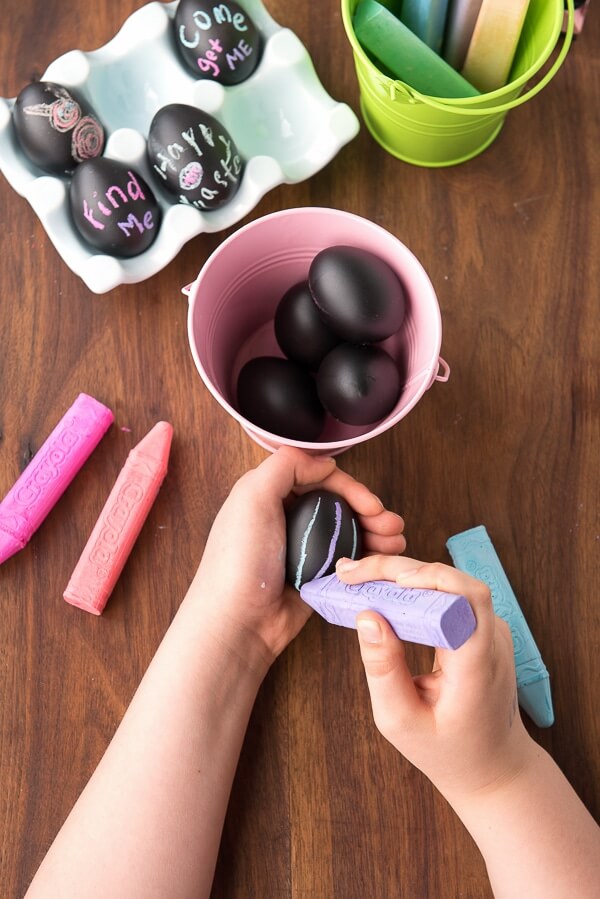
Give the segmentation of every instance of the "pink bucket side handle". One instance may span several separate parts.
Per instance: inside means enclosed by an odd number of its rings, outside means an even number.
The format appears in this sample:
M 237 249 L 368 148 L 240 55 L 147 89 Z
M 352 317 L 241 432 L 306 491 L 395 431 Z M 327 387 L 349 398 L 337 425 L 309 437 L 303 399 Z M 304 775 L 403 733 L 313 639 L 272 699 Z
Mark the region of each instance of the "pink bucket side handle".
M 448 363 L 440 356 L 438 359 L 438 372 L 435 376 L 433 380 L 445 383 L 449 380 L 450 374 L 450 367 Z M 443 370 L 440 374 L 440 367 Z
M 190 283 L 181 288 L 181 293 L 185 295 L 185 296 L 189 298 L 189 295 L 193 286 L 194 281 Z
M 429 390 L 435 381 L 439 381 L 444 383 L 448 381 L 450 374 L 450 365 L 440 356 L 438 359 L 438 364 L 437 371 L 431 374 L 430 379 L 425 390 Z

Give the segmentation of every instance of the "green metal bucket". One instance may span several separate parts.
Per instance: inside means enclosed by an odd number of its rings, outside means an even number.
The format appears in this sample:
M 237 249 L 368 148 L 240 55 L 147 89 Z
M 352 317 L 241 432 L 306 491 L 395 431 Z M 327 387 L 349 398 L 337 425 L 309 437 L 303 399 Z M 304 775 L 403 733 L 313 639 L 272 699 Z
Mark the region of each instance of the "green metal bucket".
M 568 25 L 561 49 L 553 64 L 538 82 L 523 94 L 526 83 L 542 69 L 558 42 L 564 18 L 564 0 L 531 0 L 507 84 L 503 87 L 476 97 L 460 98 L 437 98 L 420 93 L 404 82 L 387 77 L 373 63 L 359 44 L 353 29 L 352 16 L 360 0 L 341 0 L 343 24 L 352 47 L 359 86 L 361 111 L 366 125 L 377 142 L 392 155 L 412 164 L 433 167 L 449 166 L 463 162 L 479 154 L 491 144 L 500 131 L 508 111 L 526 102 L 542 90 L 556 74 L 566 57 L 573 35 L 574 13 L 573 0 L 568 0 Z

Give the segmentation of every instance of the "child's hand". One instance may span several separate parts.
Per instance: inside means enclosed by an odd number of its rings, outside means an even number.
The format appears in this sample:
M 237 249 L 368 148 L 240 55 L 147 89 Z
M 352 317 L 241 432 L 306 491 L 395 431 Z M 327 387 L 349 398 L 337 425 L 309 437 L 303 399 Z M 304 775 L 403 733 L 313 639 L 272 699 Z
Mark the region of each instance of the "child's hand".
M 310 615 L 310 610 L 293 588 L 284 583 L 286 544 L 284 503 L 292 494 L 300 494 L 319 487 L 339 493 L 359 515 L 367 552 L 398 553 L 404 551 L 403 521 L 398 515 L 384 510 L 380 501 L 369 489 L 338 469 L 334 459 L 310 456 L 295 448 L 282 448 L 239 479 L 216 517 L 209 536 L 202 561 L 190 590 L 190 601 L 198 604 L 206 624 L 233 650 L 249 656 L 258 642 L 261 661 L 269 665 L 297 634 Z
M 493 788 L 516 776 L 527 762 L 530 740 L 519 715 L 512 641 L 508 625 L 494 615 L 489 589 L 481 582 L 449 566 L 441 564 L 426 564 L 405 557 L 372 555 L 357 562 L 338 561 L 337 573 L 341 580 L 353 584 L 371 580 L 397 581 L 406 587 L 434 589 L 465 595 L 472 606 L 478 624 L 473 635 L 457 650 L 436 649 L 432 673 L 413 677 L 407 667 L 403 646 L 385 620 L 375 612 L 361 612 L 357 619 L 361 652 L 367 676 L 376 725 L 382 734 L 410 761 L 423 772 L 449 800 Z

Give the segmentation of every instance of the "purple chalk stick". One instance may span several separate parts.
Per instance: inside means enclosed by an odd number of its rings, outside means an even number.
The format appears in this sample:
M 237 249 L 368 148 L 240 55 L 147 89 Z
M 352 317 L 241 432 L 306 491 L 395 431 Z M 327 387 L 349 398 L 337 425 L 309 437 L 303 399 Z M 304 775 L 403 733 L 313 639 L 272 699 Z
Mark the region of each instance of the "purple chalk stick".
M 300 589 L 301 598 L 330 623 L 355 628 L 357 614 L 362 611 L 373 610 L 384 616 L 400 639 L 440 648 L 458 649 L 476 629 L 476 619 L 469 603 L 464 596 L 434 590 L 406 588 L 389 581 L 372 581 L 355 585 L 349 585 L 342 582 L 334 574 L 307 582 Z

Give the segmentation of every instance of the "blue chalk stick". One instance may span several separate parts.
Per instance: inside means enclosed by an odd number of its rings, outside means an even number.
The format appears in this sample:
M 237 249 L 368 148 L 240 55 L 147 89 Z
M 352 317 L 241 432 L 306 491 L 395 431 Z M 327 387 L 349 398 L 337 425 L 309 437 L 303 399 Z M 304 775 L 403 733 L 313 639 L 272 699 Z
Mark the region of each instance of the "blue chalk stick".
M 408 28 L 433 50 L 439 54 L 441 51 L 446 22 L 448 0 L 403 0 L 400 18 Z
M 489 536 L 484 526 L 479 526 L 448 538 L 446 545 L 456 567 L 487 584 L 490 589 L 495 614 L 504 619 L 510 627 L 513 639 L 519 704 L 538 727 L 550 727 L 554 722 L 554 716 L 548 671 L 543 662 L 541 655 Z

